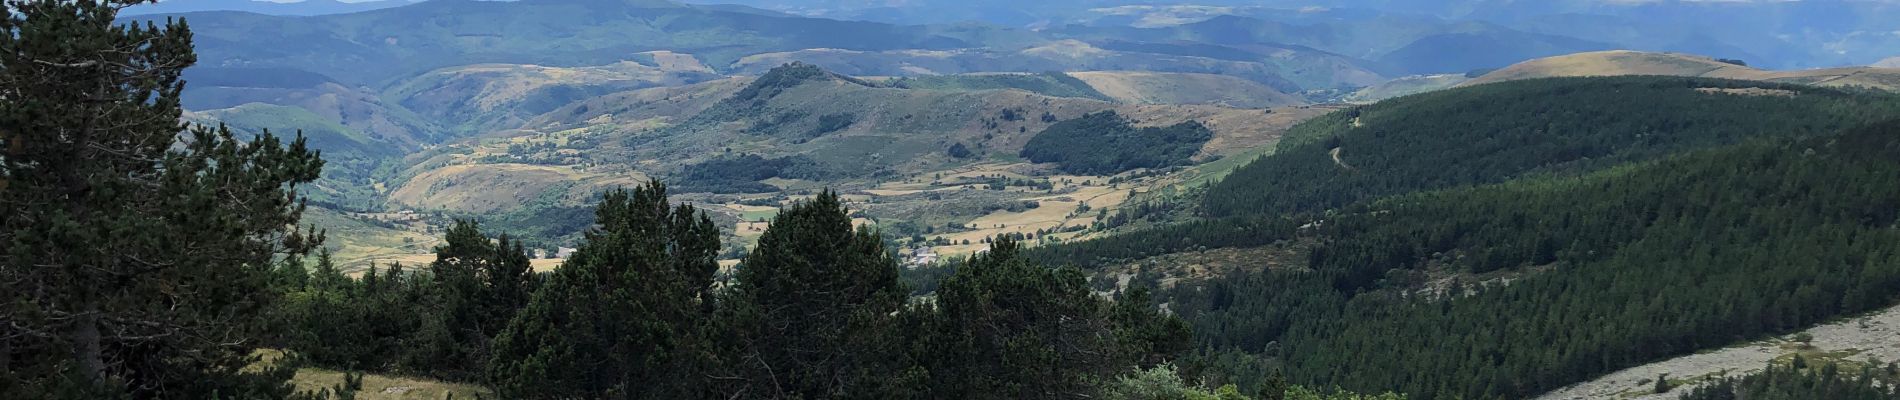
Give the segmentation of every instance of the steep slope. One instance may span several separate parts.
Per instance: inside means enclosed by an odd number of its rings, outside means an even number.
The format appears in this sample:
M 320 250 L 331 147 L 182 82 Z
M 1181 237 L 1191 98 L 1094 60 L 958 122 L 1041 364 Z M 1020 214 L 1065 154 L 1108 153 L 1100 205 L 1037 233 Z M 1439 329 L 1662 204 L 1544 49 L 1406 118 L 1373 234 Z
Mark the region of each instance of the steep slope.
M 394 163 L 404 154 L 404 145 L 389 138 L 370 135 L 303 108 L 259 103 L 250 103 L 234 107 L 190 113 L 185 118 L 204 124 L 223 124 L 244 136 L 260 134 L 267 130 L 281 137 L 289 137 L 300 133 L 306 137 L 310 147 L 322 151 L 326 164 L 321 178 L 307 189 L 305 194 L 319 204 L 356 208 L 369 207 L 377 196 L 374 178 L 378 171 Z
M 1900 68 L 1900 57 L 1893 57 L 1875 63 L 1871 67 L 1880 68 Z
M 278 68 L 237 68 L 195 67 L 186 71 L 187 88 L 182 96 L 183 106 L 189 110 L 204 111 L 236 107 L 247 104 L 258 103 L 300 108 L 319 117 L 326 123 L 338 124 L 403 150 L 412 150 L 447 139 L 441 128 L 398 104 L 389 103 L 373 93 L 336 82 L 325 76 L 302 70 Z
M 1843 87 L 1865 87 L 1886 90 L 1900 90 L 1900 69 L 1857 67 L 1788 71 L 1766 71 L 1706 57 L 1682 54 L 1626 51 L 1606 51 L 1574 54 L 1527 61 L 1486 74 L 1463 84 L 1465 86 L 1513 80 L 1555 77 L 1638 75 L 1657 75 L 1722 78 Z
M 720 78 L 712 70 L 689 55 L 662 51 L 637 54 L 643 61 L 625 61 L 599 66 L 569 68 L 511 64 L 483 64 L 439 69 L 403 81 L 385 92 L 385 96 L 394 99 L 407 108 L 434 120 L 456 123 L 455 129 L 467 133 L 481 133 L 494 130 L 518 128 L 527 119 L 573 102 L 628 89 L 661 86 L 676 86 Z
M 1883 183 L 1900 178 L 1900 130 L 1888 127 L 1795 141 L 1755 141 L 1574 177 L 1537 178 L 1506 184 L 1407 195 L 1351 207 L 1318 222 L 1309 234 L 1322 243 L 1310 253 L 1308 269 L 1239 273 L 1212 283 L 1181 288 L 1169 304 L 1195 324 L 1205 346 L 1267 351 L 1269 341 L 1279 341 L 1290 381 L 1310 385 L 1340 385 L 1349 390 L 1400 390 L 1416 398 L 1523 398 L 1626 367 L 1803 328 L 1838 317 L 1889 307 L 1900 290 L 1900 259 L 1895 259 L 1896 186 Z M 1420 284 L 1448 273 L 1461 274 L 1446 290 L 1421 289 Z M 1269 295 L 1218 297 L 1219 293 L 1264 293 Z
M 1093 71 L 1069 73 L 1084 82 L 1099 92 L 1119 102 L 1134 104 L 1208 104 L 1239 108 L 1266 108 L 1306 104 L 1303 99 L 1254 82 L 1223 75 L 1126 71 Z
M 1360 390 L 1398 390 L 1416 398 L 1525 398 L 1625 368 L 1804 329 L 1829 320 L 1893 306 L 1900 293 L 1900 259 L 1895 259 L 1900 211 L 1892 203 L 1900 173 L 1900 124 L 1824 126 L 1802 138 L 1757 136 L 1729 144 L 1690 148 L 1580 174 L 1534 174 L 1496 184 L 1461 186 L 1371 198 L 1321 214 L 1269 215 L 1213 219 L 1032 251 L 1041 259 L 1079 261 L 1187 253 L 1211 247 L 1256 247 L 1252 254 L 1291 253 L 1261 258 L 1210 258 L 1212 265 L 1181 266 L 1217 273 L 1176 280 L 1161 300 L 1193 324 L 1210 369 L 1232 376 L 1259 372 L 1254 361 L 1283 365 L 1292 383 Z M 1734 125 L 1755 125 L 1763 107 L 1736 106 Z M 1877 107 L 1842 113 L 1893 115 L 1892 105 L 1838 104 L 1827 108 Z M 1401 131 L 1386 130 L 1361 146 L 1406 135 Z M 1428 174 L 1467 175 L 1458 168 L 1422 168 Z M 1482 127 L 1482 117 L 1453 114 L 1448 117 Z M 1853 357 L 1853 349 L 1831 347 L 1827 357 Z

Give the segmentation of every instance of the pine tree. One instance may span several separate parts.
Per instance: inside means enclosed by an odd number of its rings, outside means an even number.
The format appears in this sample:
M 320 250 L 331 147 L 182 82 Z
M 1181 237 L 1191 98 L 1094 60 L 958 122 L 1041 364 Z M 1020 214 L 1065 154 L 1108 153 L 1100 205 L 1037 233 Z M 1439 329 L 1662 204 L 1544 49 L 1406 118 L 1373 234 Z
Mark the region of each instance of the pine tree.
M 668 207 L 665 185 L 655 182 L 633 190 L 608 192 L 596 210 L 597 224 L 571 258 L 553 273 L 495 340 L 488 377 L 503 398 L 694 398 L 717 387 L 705 382 L 712 364 L 712 350 L 707 340 L 713 306 L 701 303 L 709 299 L 718 248 L 718 231 L 706 214 L 688 206 Z
M 747 369 L 748 386 L 741 389 L 759 396 L 821 398 L 861 393 L 870 384 L 863 375 L 877 370 L 878 354 L 864 346 L 881 339 L 893 313 L 903 304 L 907 293 L 898 282 L 896 259 L 884 249 L 883 241 L 870 229 L 856 229 L 836 194 L 828 190 L 809 201 L 796 204 L 779 214 L 738 268 L 731 291 L 741 353 L 728 363 Z
M 1157 365 L 1186 348 L 1188 338 L 1185 322 L 1158 314 L 1142 290 L 1111 303 L 1094 294 L 1082 274 L 1073 268 L 1051 269 L 1027 261 L 1016 241 L 1000 234 L 987 253 L 973 256 L 939 287 L 936 314 L 925 347 L 932 352 L 915 357 L 929 365 L 935 398 L 1039 398 L 1086 397 L 1097 388 L 1092 382 L 1133 369 Z
M 1276 368 L 1268 376 L 1265 381 L 1261 386 L 1258 400 L 1285 400 L 1289 386 L 1285 378 L 1285 374 Z
M 0 390 L 99 390 L 146 398 L 204 398 L 215 392 L 227 397 L 273 397 L 282 395 L 281 374 L 266 376 L 242 371 L 258 341 L 261 314 L 275 293 L 269 288 L 276 257 L 305 252 L 314 244 L 293 229 L 304 207 L 295 186 L 316 179 L 323 161 L 298 138 L 287 145 L 269 134 L 243 141 L 224 128 L 188 127 L 180 121 L 181 72 L 195 62 L 190 31 L 181 19 L 159 24 L 124 24 L 115 20 L 117 10 L 142 0 L 20 0 L 7 2 L 0 24 L 0 186 L 0 296 L 6 296 L 0 331 L 0 364 L 8 365 Z M 56 397 L 55 393 L 0 393 L 5 398 Z M 95 391 L 82 397 L 117 397 Z
M 516 311 L 526 304 L 532 281 L 531 266 L 523 246 L 504 235 L 492 241 L 474 220 L 458 220 L 445 234 L 444 244 L 437 247 L 437 258 L 430 267 L 434 280 L 429 293 L 429 310 L 420 335 L 412 340 L 417 346 L 404 360 L 406 369 L 442 378 L 461 381 L 479 380 L 488 361 L 490 340 L 512 319 Z

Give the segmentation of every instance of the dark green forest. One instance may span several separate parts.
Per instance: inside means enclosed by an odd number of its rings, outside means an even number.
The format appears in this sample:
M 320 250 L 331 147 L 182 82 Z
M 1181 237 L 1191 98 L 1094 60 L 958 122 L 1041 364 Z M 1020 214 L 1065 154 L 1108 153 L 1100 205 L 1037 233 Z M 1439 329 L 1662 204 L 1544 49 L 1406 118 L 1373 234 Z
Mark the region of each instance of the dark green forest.
M 1204 144 L 1213 137 L 1213 133 L 1197 122 L 1191 121 L 1165 127 L 1134 127 L 1132 122 L 1112 111 L 1102 111 L 1055 123 L 1030 139 L 1021 152 L 1021 156 L 1037 163 L 1058 163 L 1061 170 L 1069 173 L 1091 175 L 1108 175 L 1139 168 L 1154 168 L 1187 165 Z
M 759 181 L 774 178 L 798 179 L 803 178 L 816 178 L 828 175 L 818 163 L 810 158 L 802 155 L 773 158 L 767 158 L 752 154 L 722 156 L 685 166 L 676 179 L 678 188 L 686 192 L 737 193 L 762 193 L 778 191 L 776 187 Z
M 1210 216 L 1321 211 L 1376 198 L 1425 190 L 1492 183 L 1538 175 L 1574 175 L 1690 150 L 1737 143 L 1753 137 L 1801 137 L 1832 134 L 1870 123 L 1900 118 L 1900 98 L 1889 94 L 1771 83 L 1668 77 L 1618 77 L 1610 78 L 1563 78 L 1516 81 L 1414 95 L 1330 114 L 1299 125 L 1289 131 L 1275 153 L 1240 168 L 1209 189 L 1202 204 L 1203 213 Z M 1704 89 L 1757 88 L 1794 91 L 1794 96 L 1711 94 Z

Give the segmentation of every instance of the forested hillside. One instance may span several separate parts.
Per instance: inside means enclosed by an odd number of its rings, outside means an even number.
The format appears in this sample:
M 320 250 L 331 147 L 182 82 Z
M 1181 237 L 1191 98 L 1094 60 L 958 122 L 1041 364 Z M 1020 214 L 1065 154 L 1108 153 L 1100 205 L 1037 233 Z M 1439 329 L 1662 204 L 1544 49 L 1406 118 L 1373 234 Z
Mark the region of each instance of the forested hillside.
M 1050 263 L 1100 267 L 1215 248 L 1296 249 L 1302 267 L 1265 269 L 1266 259 L 1200 265 L 1225 274 L 1184 277 L 1160 298 L 1195 326 L 1198 350 L 1188 363 L 1210 378 L 1244 376 L 1281 364 L 1292 383 L 1363 390 L 1396 390 L 1418 398 L 1519 399 L 1637 364 L 1791 330 L 1893 304 L 1900 296 L 1900 240 L 1899 190 L 1889 183 L 1900 177 L 1900 124 L 1880 122 L 1900 117 L 1894 98 L 1885 94 L 1719 80 L 1632 77 L 1524 81 L 1418 95 L 1331 114 L 1295 128 L 1274 153 L 1242 168 L 1208 190 L 1203 207 L 1209 219 L 1034 249 L 1030 257 Z
M 1885 94 L 1767 83 L 1683 78 L 1627 77 L 1548 79 L 1493 84 L 1411 96 L 1331 114 L 1293 128 L 1274 154 L 1238 169 L 1207 192 L 1202 211 L 1209 216 L 1318 211 L 1385 196 L 1432 189 L 1499 182 L 1532 175 L 1570 175 L 1658 157 L 1682 151 L 1734 143 L 1753 137 L 1801 137 L 1833 133 L 1869 123 L 1900 117 L 1900 97 Z
M 1900 178 L 1900 127 L 1887 125 L 1846 135 L 1797 140 L 1766 139 L 1572 178 L 1552 176 L 1495 186 L 1422 193 L 1349 207 L 1315 223 L 1322 227 L 1309 234 L 1323 244 L 1310 253 L 1311 272 L 1245 272 L 1176 290 L 1171 305 L 1195 324 L 1203 346 L 1261 352 L 1277 346 L 1294 382 L 1359 388 L 1397 389 L 1421 398 L 1520 398 L 1633 364 L 1804 326 L 1835 317 L 1889 305 L 1900 293 L 1900 236 L 1895 236 L 1898 188 L 1885 183 Z M 1429 278 L 1511 271 L 1508 280 L 1465 279 L 1448 287 L 1420 290 Z

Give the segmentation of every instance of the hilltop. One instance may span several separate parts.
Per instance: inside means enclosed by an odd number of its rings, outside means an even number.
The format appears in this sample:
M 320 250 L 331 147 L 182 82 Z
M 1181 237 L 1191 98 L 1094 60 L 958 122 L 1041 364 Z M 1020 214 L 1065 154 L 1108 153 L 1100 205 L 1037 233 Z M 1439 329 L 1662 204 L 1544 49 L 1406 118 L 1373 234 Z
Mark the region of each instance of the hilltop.
M 1255 82 L 1224 75 L 1209 74 L 1167 73 L 1132 71 L 1093 71 L 1068 74 L 1083 81 L 1101 93 L 1119 102 L 1131 104 L 1209 104 L 1240 108 L 1264 108 L 1301 105 L 1307 103 L 1304 99 Z
M 597 66 L 567 67 L 515 64 L 481 64 L 440 69 L 400 81 L 385 92 L 385 97 L 397 99 L 404 107 L 435 120 L 456 123 L 454 129 L 466 133 L 478 133 L 519 127 L 527 119 L 580 100 L 631 89 L 684 85 L 723 77 L 691 55 L 662 51 L 635 54 L 635 59 Z
M 1720 59 L 1686 54 L 1627 51 L 1606 51 L 1574 54 L 1526 61 L 1484 75 L 1462 84 L 1467 86 L 1513 80 L 1553 77 L 1607 76 L 1630 75 L 1655 75 L 1722 78 L 1837 87 L 1855 86 L 1891 90 L 1900 89 L 1900 69 L 1869 67 L 1855 67 L 1786 71 L 1772 71 L 1753 68 L 1734 60 L 1725 61 Z
M 1302 106 L 1253 109 L 1216 105 L 1136 104 L 1095 99 L 1093 87 L 1067 75 L 960 75 L 897 80 L 860 78 L 801 63 L 782 65 L 756 77 L 726 78 L 680 86 L 631 89 L 581 100 L 526 119 L 518 128 L 451 141 L 405 161 L 390 180 L 387 207 L 431 213 L 478 216 L 513 231 L 557 242 L 577 232 L 591 216 L 583 206 L 604 191 L 654 177 L 667 181 L 681 200 L 708 205 L 737 249 L 750 244 L 774 209 L 822 187 L 839 190 L 864 211 L 861 216 L 913 247 L 930 247 L 949 255 L 980 250 L 982 240 L 998 234 L 1028 235 L 1050 241 L 1089 235 L 1100 218 L 1140 193 L 1154 191 L 1203 172 L 1192 166 L 1238 156 L 1275 142 L 1288 127 L 1328 109 Z M 1166 127 L 1197 126 L 1208 134 L 1179 144 L 1162 163 L 1130 162 L 1107 168 L 1028 162 L 1021 154 L 1053 126 L 1104 111 L 1122 117 L 1125 131 L 1138 135 L 1166 133 Z M 1094 154 L 1090 160 L 1148 159 L 1132 154 Z M 1043 94 L 1025 88 L 1074 96 Z
M 763 189 L 753 182 L 775 178 L 840 183 L 906 177 L 980 162 L 1013 160 L 1034 135 L 1058 122 L 1101 111 L 1114 111 L 1130 117 L 1138 127 L 1160 127 L 1191 121 L 1204 122 L 1215 136 L 1194 153 L 1202 159 L 1230 154 L 1272 141 L 1278 134 L 1268 127 L 1285 125 L 1266 112 L 1210 105 L 1123 104 L 1082 97 L 1051 96 L 1017 89 L 944 90 L 891 87 L 801 64 L 788 64 L 755 78 L 731 78 L 683 86 L 630 90 L 576 102 L 529 119 L 520 132 L 499 144 L 465 143 L 421 163 L 392 200 L 413 206 L 459 208 L 451 196 L 422 196 L 449 188 L 476 193 L 538 193 L 546 189 L 492 176 L 533 170 L 566 169 L 590 172 L 565 179 L 589 182 L 579 176 L 634 173 L 678 177 L 683 192 L 698 188 L 722 192 L 721 185 L 736 184 Z M 742 156 L 798 163 L 797 171 L 728 178 L 706 175 L 700 167 L 729 162 Z M 535 167 L 465 168 L 469 162 L 539 164 Z M 1299 104 L 1299 100 L 1268 90 L 1277 104 Z M 507 209 L 507 203 L 485 204 L 476 210 Z M 718 186 L 695 185 L 695 180 L 715 180 Z M 968 154 L 952 154 L 951 147 L 963 148 Z

